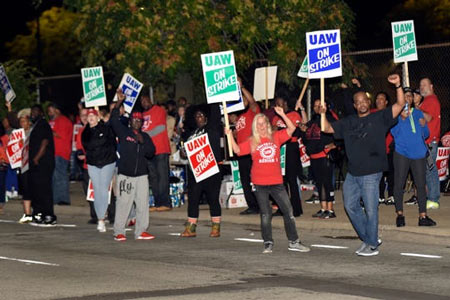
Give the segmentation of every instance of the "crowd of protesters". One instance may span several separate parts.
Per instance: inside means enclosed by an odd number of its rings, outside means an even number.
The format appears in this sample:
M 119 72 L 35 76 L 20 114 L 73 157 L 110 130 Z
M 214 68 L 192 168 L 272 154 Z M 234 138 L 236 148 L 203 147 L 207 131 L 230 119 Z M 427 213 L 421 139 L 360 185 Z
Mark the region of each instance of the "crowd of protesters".
M 270 108 L 264 110 L 238 77 L 245 109 L 230 115 L 231 129 L 223 129 L 219 104 L 189 105 L 184 97 L 158 106 L 148 94 L 140 97 L 140 108 L 127 115 L 122 105 L 125 97 L 121 90 L 116 91 L 118 100 L 107 109 L 85 108 L 81 102 L 75 124 L 62 114 L 60 107 L 54 103 L 47 106 L 47 119 L 42 106 L 37 104 L 30 109 L 15 113 L 8 102 L 8 115 L 0 125 L 0 212 L 4 205 L 8 172 L 18 177 L 18 188 L 23 200 L 24 213 L 19 222 L 42 226 L 53 226 L 58 222 L 53 209 L 53 205 L 70 205 L 69 181 L 78 178 L 82 180 L 84 193 L 88 194 L 88 184 L 92 182 L 94 201 L 90 202 L 90 224 L 96 224 L 99 232 L 106 232 L 106 222 L 114 223 L 114 240 L 126 241 L 125 226 L 135 225 L 135 239 L 149 240 L 155 237 L 147 232 L 149 224 L 149 212 L 163 212 L 172 210 L 169 189 L 170 161 L 187 158 L 183 144 L 206 133 L 220 171 L 198 183 L 192 169 L 187 167 L 187 221 L 181 237 L 195 237 L 203 193 L 209 206 L 212 226 L 210 237 L 220 237 L 221 211 L 219 195 L 225 168 L 223 164 L 228 154 L 223 147 L 225 136 L 231 140 L 233 152 L 238 155 L 239 174 L 247 207 L 240 215 L 260 214 L 264 253 L 272 253 L 273 245 L 271 221 L 274 214 L 283 217 L 289 250 L 306 252 L 310 249 L 300 242 L 294 218 L 303 215 L 301 195 L 299 183 L 311 179 L 315 186 L 315 196 L 320 202 L 320 210 L 311 217 L 322 219 L 337 218 L 333 207 L 335 187 L 335 164 L 345 159 L 339 152 L 345 149 L 348 169 L 343 188 L 344 207 L 362 243 L 356 254 L 364 256 L 378 255 L 381 242 L 378 237 L 378 207 L 380 203 L 395 204 L 396 226 L 405 226 L 403 203 L 404 186 L 410 171 L 416 188 L 415 196 L 405 202 L 419 205 L 418 226 L 435 226 L 436 222 L 427 215 L 427 209 L 439 208 L 439 179 L 435 162 L 440 138 L 440 105 L 429 78 L 421 79 L 419 90 L 401 86 L 399 75 L 390 75 L 388 80 L 396 90 L 395 102 L 391 104 L 387 93 L 382 91 L 377 93 L 373 104 L 357 79 L 353 79 L 354 90 L 343 84 L 341 103 L 344 112 L 339 119 L 330 102 L 322 106 L 320 100 L 313 101 L 313 112 L 309 117 L 301 101 L 278 95 L 273 101 Z M 12 171 L 7 156 L 8 135 L 16 128 L 23 128 L 25 132 L 23 162 L 28 161 L 27 166 Z M 310 159 L 309 175 L 303 170 L 299 150 L 303 144 Z M 284 174 L 281 167 L 280 151 L 285 144 L 286 149 Z M 149 207 L 150 187 L 154 203 Z M 80 127 L 73 140 L 74 125 Z M 181 153 L 177 159 L 172 156 L 175 152 Z M 385 199 L 386 186 L 389 195 Z

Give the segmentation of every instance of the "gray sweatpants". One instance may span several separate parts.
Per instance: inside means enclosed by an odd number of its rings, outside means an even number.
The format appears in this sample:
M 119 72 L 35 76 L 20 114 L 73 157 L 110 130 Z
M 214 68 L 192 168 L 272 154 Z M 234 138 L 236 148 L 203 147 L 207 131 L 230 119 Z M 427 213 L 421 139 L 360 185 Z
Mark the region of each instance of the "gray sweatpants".
M 136 211 L 135 238 L 139 237 L 139 235 L 147 230 L 149 223 L 149 189 L 148 176 L 146 175 L 135 177 L 131 177 L 120 174 L 118 174 L 116 182 L 117 193 L 115 221 L 114 224 L 114 235 L 122 234 L 125 235 L 125 228 L 132 205 L 135 203 Z

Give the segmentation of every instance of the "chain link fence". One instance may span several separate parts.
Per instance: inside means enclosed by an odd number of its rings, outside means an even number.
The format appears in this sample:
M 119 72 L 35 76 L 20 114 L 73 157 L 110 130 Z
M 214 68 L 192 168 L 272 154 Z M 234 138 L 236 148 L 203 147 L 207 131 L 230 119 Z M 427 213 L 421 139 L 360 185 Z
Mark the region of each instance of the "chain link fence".
M 419 88 L 419 83 L 421 78 L 426 77 L 430 78 L 433 83 L 435 94 L 437 95 L 441 105 L 441 135 L 450 130 L 450 63 L 450 43 L 443 43 L 439 44 L 418 46 L 418 61 L 408 62 L 409 72 L 410 84 L 413 89 Z M 373 96 L 380 91 L 386 91 L 393 100 L 396 93 L 386 79 L 389 73 L 395 71 L 402 72 L 402 64 L 397 65 L 393 63 L 393 49 L 384 49 L 360 51 L 343 54 L 350 56 L 356 61 L 368 65 L 369 75 L 363 82 L 363 84 Z

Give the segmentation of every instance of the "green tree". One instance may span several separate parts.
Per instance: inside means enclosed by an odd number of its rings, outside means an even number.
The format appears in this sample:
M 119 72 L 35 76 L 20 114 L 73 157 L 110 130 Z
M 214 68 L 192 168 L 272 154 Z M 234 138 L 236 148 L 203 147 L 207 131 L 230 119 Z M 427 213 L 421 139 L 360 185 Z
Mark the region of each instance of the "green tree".
M 78 17 L 76 13 L 62 8 L 54 7 L 43 12 L 40 17 L 40 31 L 42 66 L 41 70 L 43 74 L 48 75 L 75 73 L 79 72 L 80 53 L 81 55 L 80 45 L 76 37 L 73 33 L 73 28 L 75 21 Z M 37 27 L 36 21 L 31 21 L 26 24 L 29 30 L 29 35 L 17 35 L 14 40 L 6 44 L 9 54 L 12 59 L 24 59 L 32 65 L 37 66 L 37 41 L 36 37 Z
M 160 0 L 154 1 L 124 0 L 78 0 L 65 3 L 81 15 L 75 31 L 82 45 L 82 57 L 86 66 L 103 65 L 106 69 L 120 77 L 124 71 L 129 72 L 146 83 L 154 86 L 172 83 L 178 73 L 189 73 L 197 84 L 199 93 L 203 93 L 200 54 L 234 49 L 238 72 L 242 73 L 259 60 L 268 60 L 270 64 L 279 66 L 278 80 L 287 83 L 290 87 L 298 86 L 299 80 L 296 74 L 305 54 L 306 31 L 340 28 L 343 51 L 350 49 L 354 29 L 352 12 L 344 1 L 306 0 L 285 0 L 281 1 L 267 0 L 208 0 Z
M 36 82 L 37 84 L 36 76 L 38 75 L 38 71 L 34 68 L 29 66 L 24 60 L 11 60 L 4 63 L 1 63 L 4 67 L 9 80 L 14 91 L 17 97 L 13 100 L 12 105 L 14 111 L 18 111 L 24 108 L 30 107 L 36 100 L 37 95 L 36 90 Z M 0 114 L 3 118 L 6 114 L 6 109 L 4 105 L 5 101 L 4 94 L 0 92 Z

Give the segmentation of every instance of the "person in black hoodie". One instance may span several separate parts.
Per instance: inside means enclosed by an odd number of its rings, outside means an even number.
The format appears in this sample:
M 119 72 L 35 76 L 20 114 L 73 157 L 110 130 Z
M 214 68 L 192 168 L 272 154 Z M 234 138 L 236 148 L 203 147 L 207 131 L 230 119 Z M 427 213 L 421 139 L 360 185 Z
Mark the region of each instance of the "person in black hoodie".
M 334 194 L 333 177 L 333 166 L 329 158 L 328 154 L 332 149 L 336 148 L 332 135 L 321 132 L 320 125 L 320 99 L 314 101 L 313 109 L 314 113 L 310 121 L 300 126 L 301 134 L 302 139 L 306 147 L 306 152 L 310 157 L 312 173 L 319 193 L 321 208 L 313 217 L 327 219 L 336 217 L 333 207 Z M 331 123 L 336 120 L 327 112 L 326 116 L 328 121 Z M 324 189 L 325 194 L 322 193 Z
M 117 92 L 118 97 L 118 101 L 111 114 L 110 121 L 111 125 L 119 140 L 120 145 L 119 150 L 118 174 L 116 183 L 118 196 L 117 194 L 114 228 L 115 241 L 125 241 L 126 237 L 125 228 L 129 214 L 134 202 L 136 210 L 135 239 L 142 240 L 150 240 L 156 238 L 147 232 L 149 224 L 149 206 L 148 208 L 149 190 L 147 160 L 151 158 L 155 153 L 155 147 L 150 137 L 142 132 L 143 117 L 141 112 L 132 112 L 130 120 L 130 128 L 121 123 L 119 110 L 125 98 L 125 96 L 120 88 Z
M 210 207 L 210 211 L 212 226 L 210 237 L 220 237 L 221 208 L 219 201 L 219 196 L 222 177 L 221 172 L 215 174 L 197 183 L 191 168 L 188 168 L 188 220 L 184 232 L 180 234 L 183 237 L 195 237 L 197 221 L 199 216 L 199 204 L 203 192 L 205 192 Z M 221 164 L 223 160 L 223 151 L 220 146 L 220 140 L 223 133 L 223 129 L 220 118 L 221 117 L 219 105 L 217 104 L 209 105 L 210 109 L 209 119 L 208 120 L 206 110 L 199 107 L 194 108 L 190 107 L 194 112 L 195 128 L 186 134 L 187 138 L 186 141 L 206 133 L 208 137 L 213 153 L 217 163 Z
M 110 126 L 106 125 L 99 119 L 98 110 L 90 108 L 88 111 L 88 122 L 83 131 L 81 137 L 82 144 L 86 154 L 86 161 L 88 168 L 88 173 L 93 185 L 95 198 L 94 203 L 96 214 L 98 218 L 97 229 L 100 232 L 106 232 L 105 222 L 104 221 L 108 205 L 109 193 L 109 188 L 114 173 L 116 158 L 116 142 L 114 134 Z

